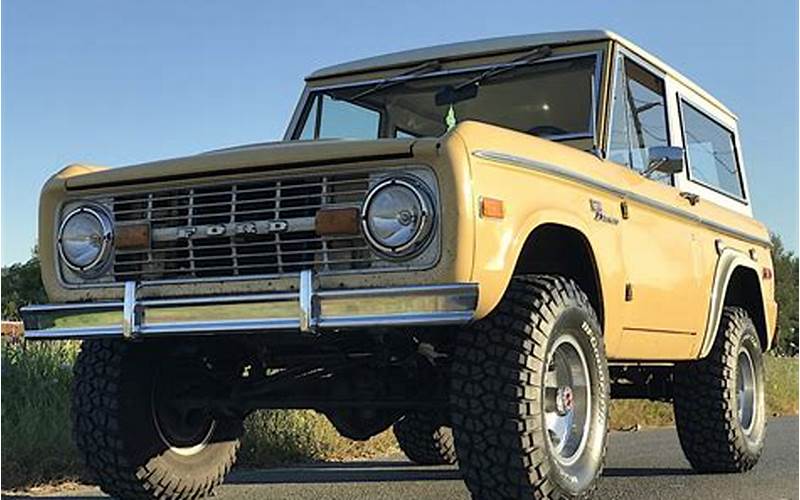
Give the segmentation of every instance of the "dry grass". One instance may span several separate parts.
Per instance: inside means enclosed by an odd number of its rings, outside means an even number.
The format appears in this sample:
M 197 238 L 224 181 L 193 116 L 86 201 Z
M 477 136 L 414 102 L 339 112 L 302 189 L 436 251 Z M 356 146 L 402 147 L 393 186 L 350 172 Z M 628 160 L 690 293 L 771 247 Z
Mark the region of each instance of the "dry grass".
M 637 426 L 642 427 L 656 427 L 672 425 L 674 421 L 672 405 L 668 403 L 653 402 L 645 400 L 614 400 L 611 405 L 609 427 L 614 430 L 627 430 Z
M 765 356 L 766 380 L 766 401 L 767 411 L 774 416 L 798 414 L 798 358 L 782 358 L 770 356 Z
M 316 412 L 304 410 L 291 410 L 289 411 L 259 411 L 250 416 L 246 422 L 246 433 L 243 440 L 238 462 L 241 465 L 257 467 L 276 464 L 350 460 L 384 455 L 397 450 L 396 444 L 390 430 L 364 442 L 354 441 L 341 437 L 324 416 Z
M 767 413 L 773 416 L 798 415 L 798 359 L 765 355 L 766 383 L 766 401 Z M 652 402 L 641 400 L 620 400 L 611 402 L 610 423 L 612 429 L 628 429 L 637 425 L 644 427 L 653 427 L 671 425 L 675 424 L 671 404 Z

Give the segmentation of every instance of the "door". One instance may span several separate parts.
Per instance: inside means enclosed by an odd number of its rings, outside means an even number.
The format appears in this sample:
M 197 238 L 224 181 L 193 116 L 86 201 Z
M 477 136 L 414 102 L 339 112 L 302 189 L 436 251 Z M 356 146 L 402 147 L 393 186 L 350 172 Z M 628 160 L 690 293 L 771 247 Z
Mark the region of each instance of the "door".
M 617 57 L 609 127 L 608 159 L 627 168 L 630 194 L 624 202 L 622 226 L 622 258 L 626 275 L 625 298 L 622 339 L 614 357 L 632 359 L 688 359 L 693 355 L 700 340 L 702 328 L 702 314 L 697 306 L 699 300 L 705 300 L 698 287 L 699 255 L 695 222 L 681 215 L 686 202 L 674 186 L 675 182 L 671 175 L 658 173 L 647 178 L 642 174 L 648 167 L 649 147 L 671 145 L 665 83 L 662 77 L 632 56 L 621 54 Z

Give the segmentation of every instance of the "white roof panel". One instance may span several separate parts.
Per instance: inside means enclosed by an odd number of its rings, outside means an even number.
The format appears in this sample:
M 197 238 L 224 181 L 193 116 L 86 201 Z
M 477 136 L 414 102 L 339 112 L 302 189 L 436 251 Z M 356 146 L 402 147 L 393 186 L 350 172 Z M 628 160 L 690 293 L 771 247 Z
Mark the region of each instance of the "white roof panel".
M 321 68 L 308 76 L 306 80 L 316 80 L 381 69 L 406 66 L 432 60 L 448 60 L 521 50 L 542 45 L 563 45 L 608 40 L 613 40 L 621 44 L 704 98 L 723 111 L 735 118 L 734 114 L 718 100 L 655 56 L 615 33 L 607 30 L 581 30 L 500 37 L 439 45 L 385 54 Z

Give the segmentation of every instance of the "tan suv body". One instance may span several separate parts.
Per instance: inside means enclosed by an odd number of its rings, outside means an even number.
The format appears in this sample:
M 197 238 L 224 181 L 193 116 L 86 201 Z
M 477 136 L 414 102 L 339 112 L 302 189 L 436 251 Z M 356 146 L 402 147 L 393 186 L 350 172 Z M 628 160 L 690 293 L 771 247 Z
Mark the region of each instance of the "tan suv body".
M 83 339 L 113 351 L 136 340 L 153 345 L 240 345 L 243 338 L 285 355 L 279 346 L 349 342 L 361 333 L 371 346 L 388 335 L 391 352 L 407 340 L 443 381 L 436 418 L 423 418 L 420 403 L 370 419 L 323 398 L 304 405 L 289 399 L 276 407 L 312 407 L 326 412 L 342 434 L 364 438 L 395 422 L 397 437 L 413 435 L 406 453 L 421 462 L 443 460 L 440 429 L 454 427 L 457 449 L 469 488 L 477 497 L 524 496 L 537 490 L 576 496 L 590 489 L 602 464 L 608 387 L 613 395 L 675 400 L 683 446 L 696 468 L 743 470 L 753 465 L 763 441 L 763 370 L 759 356 L 773 343 L 776 313 L 769 233 L 753 218 L 735 115 L 714 98 L 655 57 L 612 32 L 586 31 L 512 37 L 447 45 L 377 57 L 322 69 L 309 76 L 283 142 L 251 145 L 122 168 L 70 165 L 51 178 L 41 193 L 39 246 L 44 284 L 53 303 L 24 309 L 28 339 Z M 516 345 L 522 369 L 553 374 L 527 382 L 543 405 L 545 433 L 531 442 L 548 450 L 551 471 L 530 475 L 513 487 L 482 476 L 473 429 L 485 428 L 468 400 L 480 399 L 481 353 L 497 353 Z M 702 460 L 695 421 L 710 414 L 688 409 L 696 397 L 682 382 L 720 362 L 732 364 L 738 397 L 739 446 L 749 450 L 748 461 Z M 518 461 L 525 457 L 514 451 L 519 434 L 498 437 Z M 207 488 L 218 479 L 211 473 L 185 491 Z M 260 393 L 245 408 L 268 407 Z M 125 490 L 111 479 L 103 485 L 113 493 Z M 167 438 L 161 440 L 180 456 L 182 448 Z M 708 392 L 702 398 L 722 401 L 729 396 Z M 433 444 L 419 450 L 419 431 Z M 375 395 L 375 407 L 392 407 Z M 735 417 L 723 414 L 713 417 L 724 423 Z

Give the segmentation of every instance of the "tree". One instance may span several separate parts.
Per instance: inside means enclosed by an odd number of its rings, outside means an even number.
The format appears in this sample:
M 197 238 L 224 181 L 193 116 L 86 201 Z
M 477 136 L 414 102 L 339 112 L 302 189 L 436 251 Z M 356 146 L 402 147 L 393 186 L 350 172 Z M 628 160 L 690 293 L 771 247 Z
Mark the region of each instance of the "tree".
M 799 345 L 798 337 L 798 257 L 792 252 L 786 250 L 779 236 L 772 234 L 773 249 L 772 253 L 775 281 L 775 297 L 778 304 L 777 334 L 776 351 L 783 354 L 797 354 Z
M 41 278 L 39 260 L 35 250 L 33 257 L 25 263 L 16 263 L 2 269 L 2 273 L 0 285 L 2 292 L 2 320 L 20 320 L 19 308 L 29 304 L 47 303 L 47 296 Z

